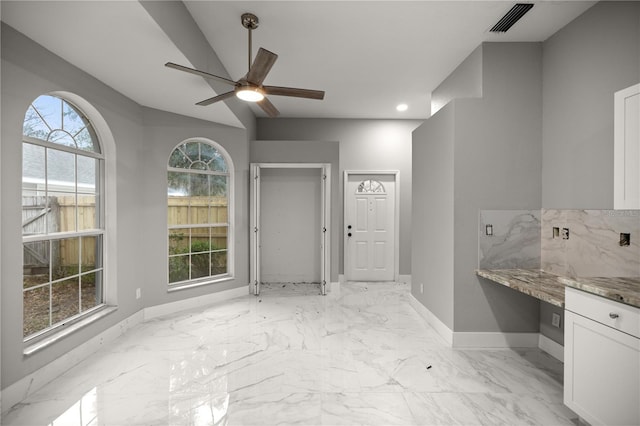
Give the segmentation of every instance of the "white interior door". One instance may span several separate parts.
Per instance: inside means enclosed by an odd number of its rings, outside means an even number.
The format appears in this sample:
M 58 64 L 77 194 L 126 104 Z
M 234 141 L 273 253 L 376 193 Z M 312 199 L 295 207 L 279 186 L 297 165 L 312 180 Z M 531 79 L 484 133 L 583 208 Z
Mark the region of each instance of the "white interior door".
M 345 190 L 345 251 L 346 255 L 345 270 L 346 279 L 352 281 L 391 281 L 395 280 L 396 228 L 396 222 L 395 218 L 396 210 L 396 182 L 394 174 L 346 174 L 347 182 Z

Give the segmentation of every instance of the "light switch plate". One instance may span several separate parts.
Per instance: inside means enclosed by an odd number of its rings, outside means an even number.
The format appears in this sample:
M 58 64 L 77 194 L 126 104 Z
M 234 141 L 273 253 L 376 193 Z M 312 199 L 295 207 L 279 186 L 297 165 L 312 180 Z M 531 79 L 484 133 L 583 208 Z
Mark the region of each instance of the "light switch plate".
M 485 234 L 488 236 L 492 236 L 493 234 L 493 228 L 492 224 L 489 224 L 485 225 Z

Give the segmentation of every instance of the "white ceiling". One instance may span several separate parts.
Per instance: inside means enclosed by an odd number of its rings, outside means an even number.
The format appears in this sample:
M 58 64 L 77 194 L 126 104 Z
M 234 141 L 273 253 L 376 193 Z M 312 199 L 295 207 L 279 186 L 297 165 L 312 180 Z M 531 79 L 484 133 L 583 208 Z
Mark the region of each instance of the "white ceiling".
M 487 31 L 514 5 L 514 1 L 197 1 L 183 2 L 231 77 L 236 80 L 247 72 L 247 30 L 240 25 L 240 14 L 251 11 L 260 18 L 260 27 L 253 32 L 253 52 L 261 46 L 280 55 L 264 83 L 270 85 L 326 90 L 324 101 L 272 96 L 271 100 L 284 117 L 375 118 L 403 118 L 422 119 L 430 116 L 430 93 L 470 53 L 483 41 L 543 41 L 595 3 L 591 1 L 535 1 L 535 7 L 506 34 L 492 34 Z M 155 21 L 138 2 L 59 1 L 2 1 L 2 20 L 50 50 L 142 105 L 236 126 L 242 125 L 224 103 L 203 107 L 194 106 L 195 102 L 216 95 L 210 85 L 198 77 L 165 68 L 163 63 L 170 61 L 192 66 Z M 394 107 L 401 102 L 408 104 L 410 109 L 403 113 L 397 112 Z M 265 116 L 259 108 L 253 108 L 256 116 Z M 243 102 L 232 97 L 227 102 Z

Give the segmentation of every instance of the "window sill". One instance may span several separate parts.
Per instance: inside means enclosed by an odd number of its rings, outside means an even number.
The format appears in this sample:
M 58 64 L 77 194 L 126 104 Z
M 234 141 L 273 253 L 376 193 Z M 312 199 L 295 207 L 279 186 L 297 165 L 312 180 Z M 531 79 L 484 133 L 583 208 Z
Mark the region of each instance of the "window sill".
M 230 275 L 226 275 L 221 277 L 215 278 L 212 280 L 207 280 L 195 282 L 186 282 L 181 284 L 177 284 L 169 285 L 168 291 L 169 293 L 173 292 L 207 285 L 216 284 L 233 280 L 236 278 Z
M 46 334 L 33 343 L 29 342 L 23 349 L 23 356 L 29 356 L 57 342 L 83 328 L 103 318 L 117 310 L 117 306 L 110 306 L 106 305 L 90 315 L 62 328 L 58 331 L 53 332 L 50 334 Z

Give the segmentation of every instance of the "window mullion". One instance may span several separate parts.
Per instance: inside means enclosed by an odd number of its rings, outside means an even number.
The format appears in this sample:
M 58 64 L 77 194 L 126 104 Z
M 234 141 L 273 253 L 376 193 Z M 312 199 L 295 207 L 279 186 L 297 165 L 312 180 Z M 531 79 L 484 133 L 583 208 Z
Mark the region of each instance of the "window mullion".
M 29 136 L 23 135 L 23 142 L 29 143 L 34 145 L 41 146 L 58 150 L 71 153 L 80 153 L 89 157 L 99 159 L 103 159 L 104 157 L 101 153 L 93 151 L 79 149 L 59 144 L 52 142 L 39 139 Z
M 82 237 L 78 237 L 79 240 L 78 245 L 79 248 L 78 253 L 78 275 L 79 273 L 78 280 L 78 313 L 82 312 L 82 264 L 83 242 L 84 239 Z
M 49 326 L 50 328 L 53 323 L 52 315 L 53 307 L 52 299 L 53 297 L 53 287 L 52 289 L 53 284 L 50 282 L 48 286 L 49 294 L 49 321 L 48 328 Z
M 29 242 L 50 240 L 54 241 L 55 240 L 64 239 L 76 236 L 80 237 L 83 236 L 93 236 L 104 235 L 104 229 L 93 228 L 95 229 L 90 229 L 84 230 L 77 232 L 67 231 L 69 232 L 59 232 L 51 234 L 45 235 L 32 235 L 23 237 L 23 243 Z
M 49 209 L 49 190 L 48 167 L 48 148 L 44 146 L 44 190 L 45 210 L 48 214 L 45 214 L 45 224 L 44 228 L 46 234 L 49 234 L 49 213 L 48 215 Z

